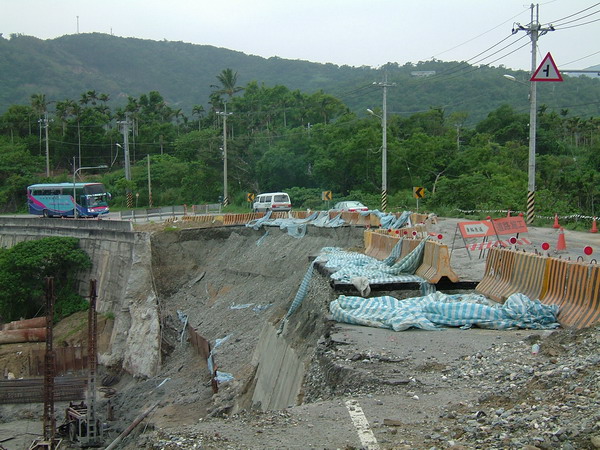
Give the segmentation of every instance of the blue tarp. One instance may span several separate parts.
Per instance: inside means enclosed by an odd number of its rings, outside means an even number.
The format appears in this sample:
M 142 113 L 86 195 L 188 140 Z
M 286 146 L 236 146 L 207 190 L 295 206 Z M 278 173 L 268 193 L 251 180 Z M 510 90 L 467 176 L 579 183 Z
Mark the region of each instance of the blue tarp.
M 450 295 L 436 292 L 425 296 L 402 300 L 389 296 L 366 298 L 342 295 L 330 303 L 330 311 L 335 321 L 402 331 L 412 327 L 428 330 L 442 330 L 446 326 L 469 328 L 474 326 L 491 329 L 509 329 L 513 328 L 536 329 L 553 329 L 560 326 L 556 318 L 559 309 L 558 305 L 544 305 L 538 300 L 532 300 L 520 293 L 512 294 L 504 304 L 496 304 L 480 294 Z
M 375 258 L 360 253 L 344 251 L 338 248 L 326 248 L 322 249 L 320 257 L 327 261 L 325 267 L 334 271 L 331 276 L 332 280 L 348 283 L 355 277 L 366 277 L 370 284 L 379 284 L 399 282 L 425 282 L 424 278 L 414 275 L 422 260 L 426 238 L 411 252 L 399 261 L 396 262 L 401 250 L 402 238 L 398 243 L 392 250 L 386 260 L 380 261 Z

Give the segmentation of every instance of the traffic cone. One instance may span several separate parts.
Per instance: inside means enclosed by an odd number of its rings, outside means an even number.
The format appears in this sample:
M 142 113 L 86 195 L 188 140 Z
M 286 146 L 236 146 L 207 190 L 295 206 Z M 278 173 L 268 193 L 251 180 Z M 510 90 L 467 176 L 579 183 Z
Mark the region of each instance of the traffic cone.
M 559 222 L 558 219 L 558 214 L 555 213 L 555 216 L 553 228 L 557 229 L 560 228 Z
M 560 227 L 559 232 L 558 238 L 558 242 L 556 247 L 556 251 L 565 251 L 567 250 L 563 227 Z
M 594 217 L 593 220 L 592 227 L 590 231 L 592 233 L 597 233 L 598 231 L 596 223 L 596 217 Z

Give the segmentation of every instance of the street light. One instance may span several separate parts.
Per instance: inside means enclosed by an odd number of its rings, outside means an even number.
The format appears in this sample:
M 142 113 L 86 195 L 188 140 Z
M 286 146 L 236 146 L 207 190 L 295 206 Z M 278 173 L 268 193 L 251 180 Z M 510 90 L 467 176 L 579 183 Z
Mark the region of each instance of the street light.
M 536 92 L 536 81 L 530 81 L 529 86 L 530 117 L 529 126 L 529 143 L 528 166 L 528 181 L 527 204 L 527 224 L 532 225 L 535 215 L 535 192 L 536 150 L 537 109 Z M 505 73 L 504 77 L 509 80 L 520 84 L 529 85 L 526 83 L 518 80 L 513 76 Z
M 509 80 L 513 82 L 518 82 L 516 83 L 525 84 L 523 85 L 527 84 L 523 82 L 519 80 L 518 80 L 513 76 L 509 74 L 505 74 L 502 76 Z
M 74 170 L 73 175 L 73 191 L 74 213 L 74 218 L 76 219 L 78 215 L 77 212 L 76 188 L 76 177 L 77 173 L 83 170 L 102 169 L 106 169 L 109 167 L 106 165 L 100 165 L 98 166 L 84 167 L 80 167 Z M 73 158 L 74 160 L 74 165 L 75 163 L 75 158 Z

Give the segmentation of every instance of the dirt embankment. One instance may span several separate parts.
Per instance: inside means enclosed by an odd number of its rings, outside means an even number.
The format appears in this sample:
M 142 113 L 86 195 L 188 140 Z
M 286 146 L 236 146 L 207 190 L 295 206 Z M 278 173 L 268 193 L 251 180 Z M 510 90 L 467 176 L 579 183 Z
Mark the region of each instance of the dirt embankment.
M 359 448 L 363 445 L 346 407 L 347 398 L 359 402 L 381 448 L 515 448 L 536 444 L 537 448 L 592 448 L 591 439 L 600 433 L 597 414 L 598 386 L 592 375 L 599 369 L 597 356 L 598 328 L 582 333 L 479 333 L 475 330 L 446 332 L 401 332 L 345 326 L 326 321 L 327 303 L 335 295 L 320 274 L 312 279 L 306 301 L 285 327 L 283 336 L 298 355 L 315 354 L 308 366 L 303 394 L 306 403 L 276 411 L 258 412 L 252 398 L 253 380 L 257 370 L 252 358 L 265 324 L 277 325 L 288 309 L 309 266 L 309 257 L 330 246 L 354 249 L 362 248 L 362 229 L 319 229 L 310 227 L 304 239 L 295 238 L 276 228 L 257 230 L 241 227 L 202 229 L 177 223 L 152 235 L 153 275 L 161 309 L 163 366 L 158 376 L 138 381 L 116 372 L 115 396 L 110 399 L 115 418 L 108 440 L 129 425 L 141 411 L 158 401 L 158 407 L 124 444 L 123 448 L 286 448 Z M 182 337 L 183 317 L 214 345 L 214 355 L 220 371 L 234 377 L 213 397 L 206 366 Z M 483 271 L 484 261 L 460 248 L 451 260 L 456 272 L 474 279 Z M 444 233 L 444 243 L 451 245 L 456 226 L 455 220 L 442 220 L 434 231 Z M 531 230 L 532 248 L 544 241 L 555 241 L 554 230 Z M 541 343 L 540 355 L 531 355 L 531 344 Z M 248 410 L 229 415 L 237 403 Z M 100 399 L 99 408 L 104 411 L 109 399 Z

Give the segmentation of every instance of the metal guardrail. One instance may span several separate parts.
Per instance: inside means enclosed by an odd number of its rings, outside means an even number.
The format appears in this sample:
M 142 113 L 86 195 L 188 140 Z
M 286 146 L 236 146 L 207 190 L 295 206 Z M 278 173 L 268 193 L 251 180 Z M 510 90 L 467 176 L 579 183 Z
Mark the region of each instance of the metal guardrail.
M 220 214 L 222 210 L 222 205 L 218 203 L 216 204 L 192 205 L 179 205 L 145 209 L 143 210 L 125 210 L 120 212 L 120 219 L 125 221 L 138 222 L 162 221 L 169 218 L 194 215 L 213 214 Z

